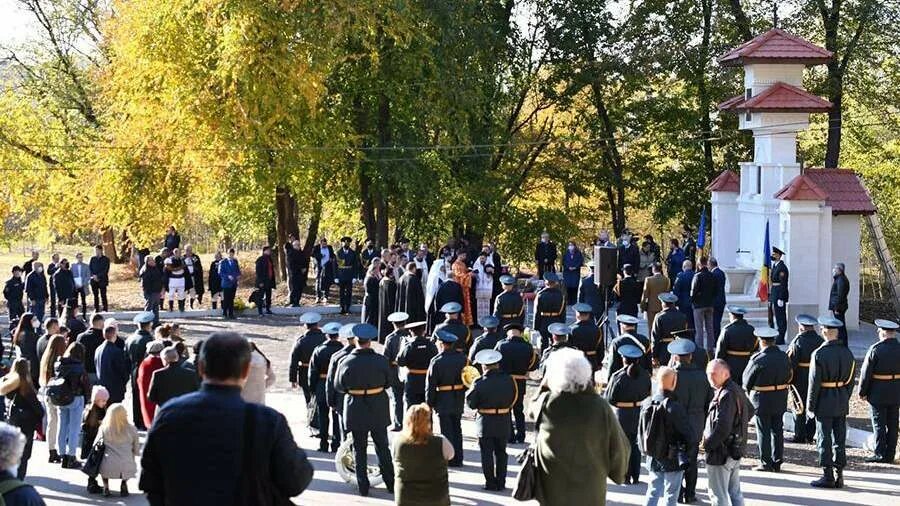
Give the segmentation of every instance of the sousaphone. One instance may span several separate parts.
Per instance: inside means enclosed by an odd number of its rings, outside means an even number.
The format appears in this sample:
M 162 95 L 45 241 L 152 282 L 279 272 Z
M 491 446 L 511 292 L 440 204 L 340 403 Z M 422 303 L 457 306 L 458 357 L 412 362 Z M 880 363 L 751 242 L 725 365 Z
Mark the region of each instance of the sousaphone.
M 353 439 L 351 434 L 348 434 L 338 449 L 335 456 L 335 462 L 336 470 L 340 477 L 346 482 L 355 486 L 357 485 L 355 458 L 353 448 Z M 376 459 L 375 465 L 367 465 L 367 473 L 370 484 L 370 486 L 375 487 L 383 483 L 383 478 Z

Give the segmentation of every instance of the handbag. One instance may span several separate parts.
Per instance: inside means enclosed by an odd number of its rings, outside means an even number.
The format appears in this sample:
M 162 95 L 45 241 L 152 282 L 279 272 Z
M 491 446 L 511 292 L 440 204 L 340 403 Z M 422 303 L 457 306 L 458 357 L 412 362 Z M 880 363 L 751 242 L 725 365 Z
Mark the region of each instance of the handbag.
M 81 469 L 87 476 L 94 478 L 99 474 L 101 465 L 105 454 L 105 444 L 101 439 L 100 441 L 95 442 L 90 451 Z
M 537 439 L 529 447 L 518 456 L 517 460 L 522 466 L 517 478 L 516 486 L 511 496 L 518 501 L 528 501 L 533 500 L 541 496 L 541 488 L 538 475 L 537 452 L 538 454 Z M 543 393 L 535 421 L 535 434 L 538 433 L 539 426 L 544 407 L 547 401 L 547 395 Z

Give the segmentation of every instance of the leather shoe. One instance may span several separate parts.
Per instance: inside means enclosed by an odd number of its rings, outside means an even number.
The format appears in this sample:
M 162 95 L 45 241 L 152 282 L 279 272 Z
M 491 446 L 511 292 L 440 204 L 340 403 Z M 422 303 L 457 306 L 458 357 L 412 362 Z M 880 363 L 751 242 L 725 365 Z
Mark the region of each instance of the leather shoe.
M 491 491 L 495 491 L 497 490 L 496 486 L 492 483 L 485 483 L 482 487 L 483 490 Z
M 885 461 L 887 460 L 882 457 L 875 455 L 864 459 L 865 462 L 870 463 L 882 463 L 887 462 Z
M 771 466 L 767 464 L 761 464 L 754 467 L 752 471 L 769 472 L 774 472 L 774 468 Z

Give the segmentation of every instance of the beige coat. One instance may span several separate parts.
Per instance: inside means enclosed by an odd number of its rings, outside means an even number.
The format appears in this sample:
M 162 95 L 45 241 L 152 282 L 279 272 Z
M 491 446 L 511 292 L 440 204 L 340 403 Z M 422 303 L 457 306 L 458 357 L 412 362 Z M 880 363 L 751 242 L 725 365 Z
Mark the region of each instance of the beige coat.
M 100 466 L 100 476 L 107 479 L 130 479 L 135 477 L 137 470 L 135 458 L 140 455 L 140 446 L 138 432 L 134 426 L 129 425 L 125 436 L 122 440 L 110 441 L 103 430 L 98 434 L 98 439 L 102 439 L 105 445 L 105 454 Z
M 265 395 L 267 388 L 271 387 L 275 382 L 275 376 L 270 364 L 267 365 L 266 359 L 257 351 L 253 351 L 251 355 L 250 370 L 247 381 L 242 391 L 241 396 L 245 401 L 265 405 Z
M 641 305 L 643 310 L 652 313 L 659 313 L 662 309 L 662 305 L 657 296 L 670 290 L 668 278 L 661 273 L 645 278 Z

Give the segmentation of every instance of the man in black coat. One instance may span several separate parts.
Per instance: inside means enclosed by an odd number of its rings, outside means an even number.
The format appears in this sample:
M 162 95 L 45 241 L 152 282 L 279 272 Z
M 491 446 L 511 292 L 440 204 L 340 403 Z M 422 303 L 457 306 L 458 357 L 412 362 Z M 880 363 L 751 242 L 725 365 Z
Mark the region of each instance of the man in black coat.
M 352 301 L 352 287 L 357 275 L 359 267 L 358 257 L 355 250 L 351 249 L 350 246 L 352 239 L 345 235 L 341 240 L 342 245 L 336 254 L 337 261 L 336 265 L 337 269 L 335 282 L 339 285 L 339 300 L 342 315 L 349 315 Z
M 631 232 L 626 230 L 622 236 L 620 244 L 618 247 L 618 268 L 620 273 L 624 273 L 624 265 L 631 265 L 636 271 L 640 266 L 640 250 L 638 244 L 634 241 Z
M 142 454 L 140 488 L 146 493 L 149 505 L 192 504 L 196 505 L 253 504 L 263 506 L 283 504 L 306 489 L 313 477 L 313 468 L 303 451 L 297 447 L 285 417 L 272 408 L 245 402 L 241 397 L 241 389 L 249 374 L 251 351 L 249 342 L 238 334 L 230 332 L 215 332 L 205 341 L 199 360 L 199 368 L 204 380 L 201 390 L 172 400 L 158 410 Z
M 535 259 L 537 270 L 537 276 L 539 279 L 543 278 L 545 273 L 550 272 L 556 272 L 556 267 L 555 263 L 558 256 L 556 244 L 549 239 L 549 235 L 546 231 L 541 234 L 540 239 L 535 249 Z
M 427 317 L 424 298 L 424 292 L 421 280 L 417 273 L 416 263 L 410 261 L 406 266 L 406 271 L 399 280 L 396 310 L 406 312 L 409 316 L 410 321 L 424 321 Z
M 76 341 L 84 347 L 85 356 L 84 365 L 92 384 L 96 384 L 97 380 L 97 373 L 94 355 L 97 349 L 103 342 L 103 337 L 104 317 L 98 313 L 94 313 L 91 318 L 91 328 L 82 333 L 77 336 Z
M 359 495 L 365 496 L 369 494 L 367 443 L 370 436 L 374 444 L 381 474 L 388 492 L 393 493 L 394 479 L 394 469 L 386 429 L 390 422 L 388 398 L 385 390 L 391 385 L 391 373 L 388 360 L 371 348 L 371 340 L 377 339 L 378 331 L 373 325 L 362 323 L 353 325 L 352 331 L 357 340 L 357 349 L 341 360 L 336 377 L 336 389 L 345 394 L 343 418 L 344 427 L 353 437 L 354 458 Z
M 319 245 L 313 248 L 313 257 L 316 261 L 316 303 L 323 303 L 327 301 L 328 293 L 336 274 L 335 266 L 336 262 L 336 258 L 334 250 L 328 243 L 327 239 L 323 237 L 320 241 Z
M 164 368 L 154 371 L 148 392 L 148 399 L 159 407 L 163 407 L 165 403 L 174 398 L 197 391 L 200 387 L 199 378 L 195 372 L 181 367 L 179 363 L 180 357 L 177 349 L 173 346 L 168 346 L 161 353 L 161 357 L 166 364 Z
M 76 304 L 76 290 L 74 278 L 67 259 L 62 259 L 59 265 L 59 269 L 53 274 L 52 278 L 59 307 L 58 308 L 60 316 L 62 313 L 62 307 L 74 307 Z
M 465 397 L 467 405 L 477 412 L 475 420 L 483 473 L 485 478 L 484 490 L 501 491 L 505 489 L 507 465 L 506 443 L 513 435 L 509 420 L 510 407 L 517 399 L 519 394 L 517 382 L 499 367 L 503 355 L 495 350 L 481 350 L 476 357 L 476 363 L 482 366 L 484 373 L 473 385 Z
M 866 355 L 860 374 L 860 398 L 870 404 L 873 428 L 875 435 L 875 446 L 873 456 L 865 459 L 869 462 L 876 462 L 892 464 L 895 458 L 898 439 L 898 413 L 900 409 L 900 343 L 896 338 L 896 332 L 899 326 L 896 322 L 878 319 L 874 322 L 879 328 L 879 341 L 871 346 Z
M 413 335 L 411 340 L 406 340 L 402 347 L 397 359 L 398 366 L 407 368 L 407 375 L 404 384 L 404 394 L 405 412 L 413 405 L 426 402 L 426 378 L 430 362 L 438 353 L 436 345 L 424 335 L 423 328 L 419 326 L 411 330 Z
M 457 303 L 462 309 L 463 297 L 463 290 L 461 285 L 456 281 L 454 272 L 449 270 L 449 264 L 447 273 L 448 279 L 441 284 L 438 289 L 432 302 L 432 306 L 429 310 L 429 328 L 432 332 L 437 325 L 445 321 L 446 317 L 443 307 L 450 303 Z
M 303 250 L 300 241 L 291 236 L 289 236 L 290 242 L 284 244 L 285 260 L 289 286 L 289 303 L 290 307 L 299 307 L 302 294 L 302 288 L 305 282 L 308 269 L 309 258 Z
M 830 289 L 829 304 L 828 308 L 836 319 L 840 320 L 845 325 L 839 328 L 839 338 L 845 346 L 848 346 L 848 333 L 846 327 L 846 312 L 849 306 L 848 297 L 850 290 L 850 283 L 848 278 L 845 273 L 845 265 L 842 263 L 836 263 L 832 271 L 833 277 L 833 282 Z
M 603 295 L 607 289 L 606 287 L 601 288 L 596 284 L 593 271 L 595 267 L 594 261 L 591 261 L 587 263 L 591 270 L 590 274 L 582 278 L 579 283 L 577 298 L 577 303 L 585 303 L 590 305 L 592 309 L 592 314 L 595 321 L 600 321 L 604 315 L 604 310 L 606 309 L 605 300 Z
M 126 392 L 126 385 L 129 379 L 130 371 L 126 354 L 123 348 L 117 344 L 118 338 L 116 326 L 106 325 L 103 331 L 105 341 L 96 349 L 94 357 L 97 374 L 97 384 L 104 386 L 110 393 L 109 403 L 123 402 Z M 140 408 L 138 408 L 137 418 L 141 418 Z
M 260 291 L 261 295 L 257 303 L 258 314 L 262 316 L 264 308 L 266 314 L 272 314 L 271 307 L 271 301 L 272 291 L 276 286 L 276 275 L 274 265 L 271 254 L 271 247 L 267 245 L 263 247 L 261 256 L 257 258 L 255 265 L 256 282 L 255 285 Z
M 93 296 L 95 312 L 100 312 L 102 303 L 102 312 L 108 311 L 107 292 L 107 288 L 109 281 L 110 259 L 103 254 L 103 246 L 99 244 L 94 247 L 95 253 L 89 262 L 90 284 Z
M 147 345 L 155 339 L 151 331 L 154 314 L 147 312 L 142 312 L 135 316 L 134 321 L 138 326 L 134 333 L 126 340 L 125 348 L 129 369 L 131 372 L 131 387 L 132 395 L 133 415 L 135 426 L 141 430 L 146 430 L 141 412 L 140 395 L 135 395 L 138 391 L 138 374 L 139 366 L 146 356 Z
M 723 330 L 715 349 L 715 358 L 723 359 L 728 363 L 732 377 L 737 380 L 743 378 L 743 373 L 752 354 L 757 350 L 758 342 L 754 334 L 754 328 L 744 318 L 747 309 L 737 306 L 728 306 L 727 309 L 730 314 L 731 321 Z
M 718 290 L 718 283 L 715 277 L 709 270 L 707 257 L 700 257 L 699 268 L 692 280 L 690 296 L 693 311 L 695 334 L 695 342 L 709 349 L 714 349 L 718 335 L 715 336 L 714 311 Z
M 748 393 L 756 411 L 755 423 L 761 464 L 753 469 L 757 471 L 778 472 L 783 461 L 783 416 L 787 408 L 787 398 L 791 377 L 790 358 L 773 343 L 779 331 L 766 327 L 755 329 L 755 334 L 760 340 L 761 350 L 753 355 L 743 373 L 743 388 Z
M 605 352 L 605 340 L 602 332 L 595 322 L 593 316 L 593 310 L 592 306 L 586 303 L 580 302 L 573 306 L 575 313 L 576 321 L 571 327 L 571 333 L 568 340 L 571 346 L 583 352 L 592 366 L 592 371 L 597 371 L 603 363 Z
M 534 305 L 534 320 L 532 328 L 540 333 L 541 350 L 545 348 L 549 345 L 549 337 L 548 328 L 551 323 L 565 323 L 566 313 L 567 308 L 564 294 L 559 286 L 559 276 L 554 272 L 545 272 L 544 277 L 546 284 L 536 295 Z
M 3 293 L 6 300 L 8 311 L 9 321 L 12 321 L 20 317 L 25 311 L 23 301 L 24 297 L 25 285 L 22 279 L 22 269 L 18 266 L 14 266 L 12 270 L 12 277 L 6 282 Z
M 463 369 L 467 364 L 466 355 L 457 349 L 454 343 L 458 340 L 457 336 L 449 332 L 443 331 L 436 331 L 436 336 L 440 343 L 441 351 L 430 362 L 426 379 L 426 401 L 438 415 L 441 432 L 452 444 L 454 448 L 454 458 L 448 462 L 448 467 L 461 467 L 463 463 L 463 437 L 461 423 L 461 418 L 464 410 L 465 392 L 466 388 L 461 379 Z
M 680 493 L 680 503 L 692 503 L 696 501 L 696 486 L 698 475 L 698 461 L 699 443 L 702 438 L 705 418 L 713 393 L 705 375 L 703 368 L 693 361 L 696 345 L 690 339 L 677 339 L 668 344 L 667 350 L 674 358 L 674 367 L 677 377 L 674 395 L 684 407 L 693 431 L 694 438 L 690 443 L 687 455 L 690 461 L 684 472 L 684 483 Z
M 715 258 L 709 257 L 710 272 L 716 280 L 716 295 L 713 306 L 713 339 L 717 339 L 721 331 L 721 322 L 724 315 L 726 304 L 726 289 L 727 277 L 724 271 L 719 267 L 718 262 Z
M 139 273 L 145 304 L 144 311 L 152 312 L 154 316 L 153 324 L 158 326 L 159 320 L 159 312 L 164 282 L 164 277 L 163 270 L 154 257 L 149 255 L 145 258 L 145 262 Z
M 339 417 L 337 412 L 329 409 L 327 402 L 326 383 L 328 371 L 332 356 L 341 350 L 342 346 L 338 338 L 341 325 L 336 322 L 329 322 L 322 327 L 323 333 L 327 336 L 327 340 L 316 347 L 313 351 L 307 376 L 309 388 L 313 395 L 317 406 L 318 424 L 320 443 L 318 451 L 323 452 L 329 452 L 329 421 L 331 424 L 331 452 L 336 452 L 340 445 Z
M 501 369 L 509 374 L 516 381 L 517 393 L 513 410 L 513 415 L 515 426 L 515 434 L 510 430 L 509 443 L 523 443 L 525 439 L 524 397 L 526 393 L 526 386 L 527 374 L 531 371 L 536 370 L 539 364 L 538 356 L 531 344 L 523 338 L 522 334 L 524 330 L 522 326 L 517 324 L 510 324 L 503 328 L 507 332 L 507 337 L 498 343 L 495 348 L 502 356 L 500 364 Z M 549 343 L 549 330 L 547 338 Z
M 635 276 L 635 265 L 626 263 L 623 267 L 623 276 L 618 281 L 613 290 L 618 297 L 617 315 L 628 315 L 637 317 L 641 300 L 643 295 L 643 284 L 639 282 Z
M 795 317 L 799 327 L 799 333 L 792 341 L 787 351 L 791 363 L 792 377 L 792 384 L 796 389 L 804 408 L 802 412 L 794 415 L 794 443 L 813 443 L 815 430 L 815 420 L 806 416 L 806 410 L 810 362 L 812 354 L 823 342 L 822 338 L 816 331 L 817 319 L 811 316 L 802 314 Z
M 498 328 L 502 328 L 511 323 L 517 323 L 524 326 L 525 310 L 525 304 L 521 294 L 515 289 L 515 278 L 509 275 L 504 275 L 500 277 L 500 282 L 502 286 L 502 291 L 495 299 L 494 303 L 493 316 L 498 319 Z
M 687 317 L 677 308 L 678 297 L 670 292 L 665 292 L 657 296 L 664 308 L 656 315 L 650 333 L 652 362 L 656 365 L 665 365 L 669 364 L 670 354 L 667 347 L 677 337 L 676 332 L 682 331 L 688 328 Z

